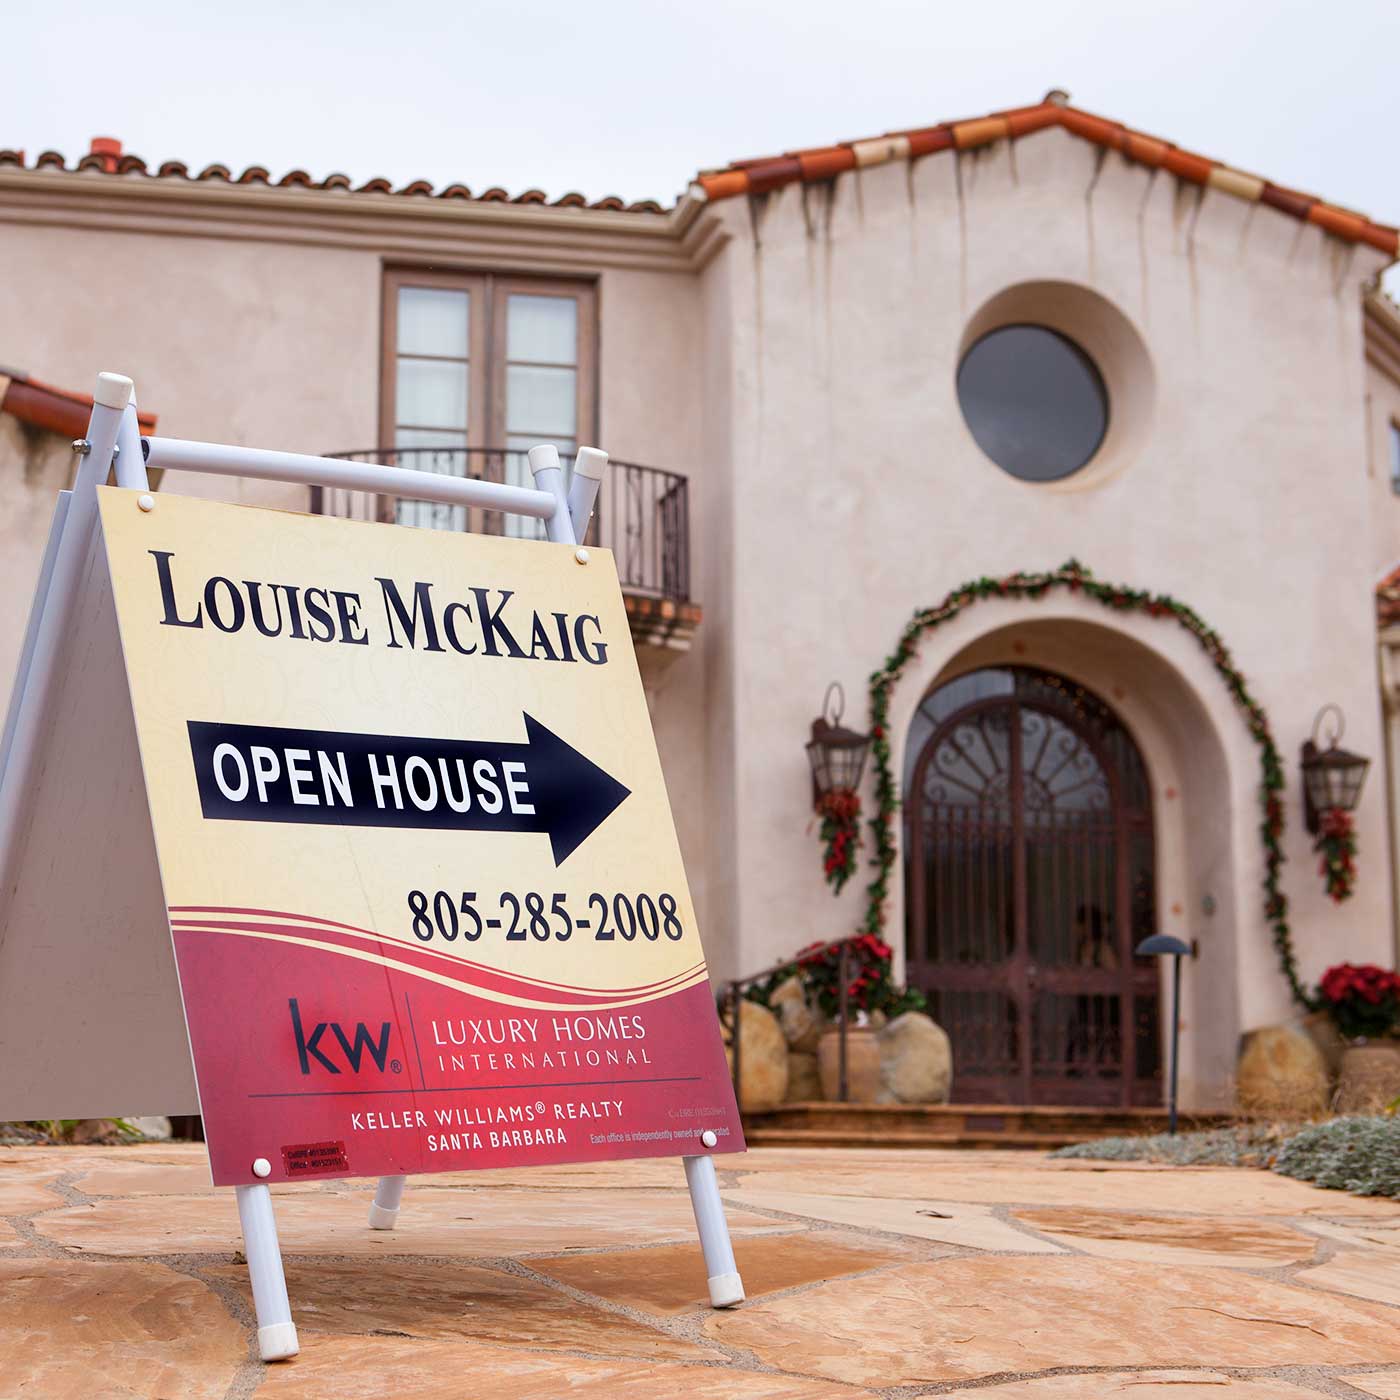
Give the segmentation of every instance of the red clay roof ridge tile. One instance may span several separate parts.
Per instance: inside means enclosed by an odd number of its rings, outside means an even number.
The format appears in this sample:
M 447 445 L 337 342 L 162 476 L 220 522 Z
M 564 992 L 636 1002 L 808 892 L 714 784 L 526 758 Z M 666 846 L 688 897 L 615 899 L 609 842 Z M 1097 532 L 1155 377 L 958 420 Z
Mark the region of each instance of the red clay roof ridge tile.
M 1400 230 L 1374 221 L 1367 216 L 1284 187 L 1071 105 L 1067 94 L 1053 89 L 1040 104 L 878 137 L 795 151 L 782 156 L 750 158 L 699 173 L 693 187 L 702 199 L 713 202 L 745 195 L 767 194 L 788 184 L 828 181 L 849 170 L 899 160 L 913 160 L 948 149 L 971 150 L 1057 126 L 1082 139 L 1116 151 L 1133 162 L 1165 170 L 1180 179 L 1254 203 L 1262 203 L 1302 221 L 1310 222 L 1344 241 L 1370 245 L 1393 258 L 1400 256 Z

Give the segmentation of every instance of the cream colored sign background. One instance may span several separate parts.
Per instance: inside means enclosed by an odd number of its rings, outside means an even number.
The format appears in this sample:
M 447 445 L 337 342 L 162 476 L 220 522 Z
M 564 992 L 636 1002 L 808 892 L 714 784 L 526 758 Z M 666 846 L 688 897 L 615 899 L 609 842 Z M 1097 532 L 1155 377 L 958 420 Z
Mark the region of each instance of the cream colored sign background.
M 644 987 L 695 969 L 666 991 L 701 980 L 703 957 L 613 559 L 596 547 L 582 566 L 570 546 L 328 519 L 163 495 L 144 513 L 134 493 L 105 487 L 99 492 L 101 516 L 167 904 L 254 907 L 334 920 L 522 976 L 597 990 Z M 523 743 L 525 711 L 629 789 L 631 793 L 557 869 L 544 833 L 472 832 L 204 819 L 185 725 L 189 720 L 396 735 Z M 407 602 L 416 581 L 430 582 L 439 613 L 451 601 L 473 602 L 470 587 L 514 590 L 506 617 L 596 614 L 609 655 L 604 665 L 388 648 L 388 625 L 377 577 L 392 577 Z M 597 941 L 592 927 L 564 941 L 505 942 L 505 930 L 486 930 L 478 942 L 420 942 L 411 933 L 408 891 L 475 891 L 483 917 L 497 914 L 499 893 L 565 893 L 572 917 L 587 916 L 589 895 L 674 894 L 684 930 L 681 940 Z M 181 616 L 190 617 L 208 577 L 356 592 L 368 646 L 263 637 L 249 621 L 239 633 L 162 625 L 163 607 L 152 550 L 168 551 Z

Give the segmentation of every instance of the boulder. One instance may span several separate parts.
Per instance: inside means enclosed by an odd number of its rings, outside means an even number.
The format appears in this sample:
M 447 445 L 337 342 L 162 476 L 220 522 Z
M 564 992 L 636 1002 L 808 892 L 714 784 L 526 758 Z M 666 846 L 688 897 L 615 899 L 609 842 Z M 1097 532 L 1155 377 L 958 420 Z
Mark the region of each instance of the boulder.
M 949 1100 L 952 1076 L 952 1058 L 950 1041 L 943 1029 L 924 1013 L 911 1011 L 900 1015 L 883 1027 L 877 1034 L 881 1059 L 881 1102 L 922 1103 L 944 1103 Z
M 788 1046 L 777 1016 L 765 1007 L 746 999 L 740 1002 L 740 1107 L 743 1112 L 755 1113 L 771 1111 L 784 1101 L 788 1085 Z M 732 1020 L 725 1025 L 726 1056 L 732 1072 L 733 1063 Z
M 1332 1090 L 1326 1060 L 1314 1037 L 1297 1025 L 1274 1025 L 1248 1031 L 1241 1038 L 1236 1074 L 1236 1091 L 1239 1109 L 1251 1115 L 1286 1118 L 1306 1118 L 1327 1112 Z
M 826 1019 L 819 1010 L 808 1003 L 800 979 L 795 976 L 787 979 L 775 989 L 770 999 L 771 1006 L 778 1016 L 789 1048 L 794 1052 L 814 1054 L 821 1037 L 827 1027 Z
M 172 1139 L 172 1125 L 168 1116 L 142 1116 L 130 1118 L 126 1120 L 130 1127 L 141 1134 L 144 1139 L 150 1141 L 166 1141 Z
M 822 1094 L 816 1053 L 791 1051 L 788 1058 L 789 1072 L 785 1102 L 817 1102 L 822 1100 Z

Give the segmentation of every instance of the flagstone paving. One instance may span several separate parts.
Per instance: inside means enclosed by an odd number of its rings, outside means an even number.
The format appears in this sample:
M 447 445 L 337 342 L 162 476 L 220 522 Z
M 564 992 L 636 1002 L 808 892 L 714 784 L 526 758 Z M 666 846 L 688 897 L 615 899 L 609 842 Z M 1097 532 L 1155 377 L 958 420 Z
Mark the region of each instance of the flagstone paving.
M 1327 1192 L 1260 1171 L 1058 1161 L 1037 1153 L 767 1149 L 716 1160 L 750 1301 L 732 1312 L 711 1311 L 680 1164 L 666 1161 L 443 1175 L 412 1183 L 396 1232 L 366 1229 L 367 1182 L 309 1182 L 278 1191 L 276 1209 L 303 1352 L 293 1361 L 265 1367 L 255 1360 L 250 1293 L 231 1192 L 212 1193 L 202 1147 L 146 1144 L 122 1148 L 0 1149 L 0 1400 L 458 1400 L 612 1400 L 899 1400 L 927 1394 L 994 1400 L 1293 1400 L 1321 1396 L 1400 1400 L 1400 1203 Z

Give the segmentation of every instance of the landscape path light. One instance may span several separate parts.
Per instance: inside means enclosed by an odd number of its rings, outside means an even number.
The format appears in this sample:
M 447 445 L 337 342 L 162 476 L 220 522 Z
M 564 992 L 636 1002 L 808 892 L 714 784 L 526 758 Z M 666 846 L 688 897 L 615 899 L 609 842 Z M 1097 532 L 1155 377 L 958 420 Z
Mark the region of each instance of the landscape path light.
M 1169 1133 L 1174 1136 L 1177 1131 L 1177 1109 L 1181 960 L 1192 953 L 1191 946 L 1175 936 L 1159 933 L 1142 940 L 1135 949 L 1137 956 L 1170 956 L 1173 960 L 1173 983 L 1171 1007 L 1171 1030 L 1169 1096 Z

